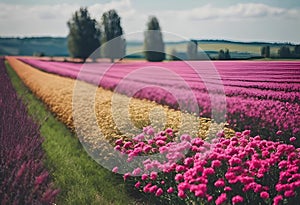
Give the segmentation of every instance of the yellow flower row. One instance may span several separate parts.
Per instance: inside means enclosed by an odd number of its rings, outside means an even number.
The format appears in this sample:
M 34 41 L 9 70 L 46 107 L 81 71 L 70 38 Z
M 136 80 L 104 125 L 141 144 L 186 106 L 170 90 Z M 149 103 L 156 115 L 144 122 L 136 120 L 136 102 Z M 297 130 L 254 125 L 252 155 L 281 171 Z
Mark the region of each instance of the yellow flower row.
M 141 132 L 142 128 L 149 125 L 153 126 L 158 131 L 169 127 L 179 134 L 187 133 L 193 136 L 197 135 L 204 138 L 210 135 L 214 135 L 219 130 L 224 128 L 224 126 L 212 122 L 207 118 L 199 118 L 191 114 L 185 113 L 163 106 L 151 101 L 132 98 L 80 81 L 40 71 L 20 61 L 13 57 L 6 57 L 9 63 L 30 90 L 47 105 L 52 112 L 56 114 L 58 118 L 77 134 L 83 140 L 91 146 L 98 147 L 101 140 L 107 140 L 111 142 L 118 138 L 132 137 Z M 225 128 L 225 136 L 232 136 L 235 131 Z

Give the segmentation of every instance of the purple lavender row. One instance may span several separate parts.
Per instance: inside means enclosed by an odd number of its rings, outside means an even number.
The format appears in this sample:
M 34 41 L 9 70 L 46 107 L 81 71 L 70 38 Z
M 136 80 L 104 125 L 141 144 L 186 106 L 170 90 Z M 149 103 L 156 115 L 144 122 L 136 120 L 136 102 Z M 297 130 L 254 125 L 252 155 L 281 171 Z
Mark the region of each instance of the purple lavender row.
M 4 60 L 2 57 L 0 60 L 0 122 L 0 204 L 22 204 L 26 205 L 37 204 L 49 204 L 53 203 L 58 192 L 58 190 L 52 189 L 51 183 L 48 172 L 43 164 L 44 154 L 42 147 L 43 138 L 40 135 L 38 126 L 32 119 L 28 117 L 26 108 L 22 102 L 17 96 L 8 76 L 5 70 Z

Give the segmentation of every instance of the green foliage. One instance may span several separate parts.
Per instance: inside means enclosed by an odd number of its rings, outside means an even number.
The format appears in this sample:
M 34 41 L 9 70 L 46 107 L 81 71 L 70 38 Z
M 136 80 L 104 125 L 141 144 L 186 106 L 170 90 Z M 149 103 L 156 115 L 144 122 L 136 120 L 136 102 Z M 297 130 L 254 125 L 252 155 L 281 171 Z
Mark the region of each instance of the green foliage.
M 170 60 L 177 61 L 175 60 L 180 60 L 180 58 L 178 56 L 178 51 L 177 53 L 176 49 L 172 49 L 170 55 Z
M 300 45 L 296 45 L 294 49 L 294 54 L 296 57 L 300 57 Z
M 68 49 L 71 56 L 75 58 L 81 58 L 85 61 L 100 45 L 100 39 L 101 33 L 96 21 L 90 17 L 90 15 L 88 12 L 87 8 L 80 8 L 79 10 L 74 13 L 72 17 L 68 22 L 67 24 L 69 28 L 68 41 Z
M 165 46 L 163 40 L 160 26 L 157 18 L 153 16 L 151 17 L 150 17 L 148 22 L 147 25 L 147 29 L 144 34 L 144 51 L 145 57 L 148 61 L 159 62 L 164 60 L 165 58 Z
M 28 90 L 11 67 L 7 64 L 7 70 L 15 89 L 24 102 L 26 102 L 29 114 L 40 124 L 40 130 L 41 134 L 46 139 L 43 143 L 43 148 L 46 154 L 46 160 L 45 162 L 53 180 L 55 186 L 59 187 L 61 191 L 55 204 L 62 204 L 66 205 L 81 204 L 135 204 L 135 200 L 129 196 L 128 189 L 121 178 L 97 164 L 94 160 L 89 157 L 78 140 L 63 123 L 59 122 L 47 109 L 47 107 Z
M 269 58 L 270 56 L 270 46 L 265 46 L 261 48 L 261 56 L 266 57 L 264 58 Z
M 290 50 L 289 46 L 281 46 L 279 50 L 278 51 L 279 57 L 284 58 L 290 58 L 292 56 Z
M 218 59 L 221 60 L 226 60 L 231 59 L 230 53 L 228 48 L 227 50 L 226 48 L 225 53 L 223 49 L 221 49 L 218 54 Z
M 188 42 L 187 49 L 187 56 L 189 60 L 194 60 L 198 59 L 198 45 L 197 41 L 193 40 L 192 40 Z
M 126 44 L 125 40 L 122 36 L 123 34 L 123 30 L 121 26 L 121 19 L 120 17 L 115 10 L 109 10 L 102 15 L 102 24 L 104 31 L 102 39 L 103 46 L 102 51 L 104 57 L 110 58 L 112 62 L 117 58 L 122 58 L 125 56 Z

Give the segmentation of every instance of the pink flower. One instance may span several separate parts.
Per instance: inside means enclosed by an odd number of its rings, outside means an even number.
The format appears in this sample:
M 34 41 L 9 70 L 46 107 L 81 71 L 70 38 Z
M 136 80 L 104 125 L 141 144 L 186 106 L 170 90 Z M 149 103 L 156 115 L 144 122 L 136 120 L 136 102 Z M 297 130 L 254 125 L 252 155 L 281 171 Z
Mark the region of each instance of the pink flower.
M 279 129 L 276 133 L 276 135 L 281 135 L 282 133 L 281 129 L 280 131 Z
M 186 195 L 184 191 L 180 190 L 179 189 L 178 196 L 181 198 L 186 198 Z
M 269 197 L 269 193 L 264 191 L 260 193 L 260 197 L 263 199 L 268 199 Z
M 147 174 L 143 174 L 141 177 L 141 178 L 143 181 L 147 179 L 148 177 L 148 175 Z
M 150 152 L 152 148 L 151 146 L 147 145 L 143 147 L 143 151 L 146 153 Z
M 179 172 L 181 172 L 185 170 L 185 167 L 181 165 L 177 165 L 176 167 L 176 171 Z
M 115 144 L 117 145 L 121 145 L 119 146 L 123 145 L 123 140 L 121 139 L 117 139 L 119 140 L 116 140 Z
M 274 205 L 279 205 L 279 204 L 283 199 L 282 195 L 278 195 L 274 197 L 273 202 L 274 200 Z
M 181 174 L 176 174 L 175 179 L 176 181 L 180 181 L 183 180 L 183 175 Z
M 207 176 L 208 175 L 213 175 L 215 172 L 216 171 L 212 168 L 207 168 L 203 170 L 203 175 Z
M 136 176 L 139 175 L 140 175 L 141 171 L 142 170 L 138 167 L 139 168 L 134 169 L 132 173 L 132 174 Z
M 175 192 L 174 191 L 173 187 L 169 187 L 167 191 L 167 193 L 171 194 L 171 193 Z
M 124 181 L 125 181 L 130 177 L 130 173 L 125 173 L 123 176 Z
M 236 178 L 235 174 L 232 172 L 226 172 L 225 176 L 227 180 L 233 179 Z
M 114 150 L 119 151 L 121 151 L 121 146 L 120 145 L 116 145 L 114 148 Z
M 217 160 L 213 160 L 211 166 L 212 168 L 216 168 L 220 167 L 222 163 L 220 162 L 222 161 Z
M 149 192 L 152 193 L 156 192 L 157 188 L 158 188 L 157 185 L 154 185 L 149 188 Z
M 250 130 L 246 130 L 242 132 L 242 135 L 246 136 L 250 135 L 251 131 Z
M 224 187 L 225 185 L 225 183 L 223 179 L 220 179 L 218 180 L 213 184 L 217 187 Z
M 222 193 L 216 200 L 216 202 L 215 200 L 216 205 L 220 205 L 224 203 L 225 201 L 226 203 L 227 197 L 226 193 Z
M 244 198 L 239 195 L 237 195 L 232 198 L 232 202 L 233 204 L 242 203 L 244 199 L 242 199 Z
M 190 157 L 189 157 L 184 160 L 184 164 L 188 166 L 192 164 L 194 160 Z
M 158 175 L 157 172 L 151 172 L 150 175 L 150 179 L 152 180 L 156 180 Z
M 292 137 L 288 140 L 291 142 L 292 142 L 296 141 L 296 137 Z
M 155 195 L 158 197 L 162 195 L 163 194 L 163 190 L 160 188 L 158 189 L 157 190 Z
M 208 203 L 209 201 L 210 203 L 213 199 L 214 198 L 210 195 L 206 195 Z
M 157 146 L 163 146 L 167 143 L 165 141 L 161 140 L 157 140 L 156 142 Z
M 293 197 L 295 195 L 294 191 L 290 190 L 288 190 L 284 192 L 284 196 L 287 197 Z
M 44 174 L 43 172 L 40 176 L 36 177 L 35 181 L 35 185 L 39 185 L 43 183 L 46 178 L 47 178 L 49 174 L 46 172 Z
M 150 191 L 151 183 L 148 183 L 143 189 L 144 192 L 147 193 Z
M 224 191 L 228 192 L 226 191 L 232 191 L 232 188 L 228 186 L 224 188 Z
M 135 188 L 139 188 L 141 184 L 141 182 L 139 181 L 135 184 Z
M 114 167 L 112 170 L 113 173 L 117 173 L 118 171 L 118 167 Z
M 131 145 L 132 147 L 132 142 L 126 142 L 124 145 L 125 150 L 126 149 L 130 147 Z

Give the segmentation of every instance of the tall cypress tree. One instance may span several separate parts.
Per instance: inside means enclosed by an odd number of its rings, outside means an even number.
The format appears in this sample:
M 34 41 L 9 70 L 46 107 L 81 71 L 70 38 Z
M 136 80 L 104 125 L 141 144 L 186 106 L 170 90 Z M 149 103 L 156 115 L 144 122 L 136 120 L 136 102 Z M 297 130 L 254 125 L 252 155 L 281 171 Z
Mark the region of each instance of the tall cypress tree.
M 100 45 L 100 40 L 101 34 L 99 26 L 95 20 L 91 18 L 88 12 L 87 8 L 81 8 L 74 13 L 72 17 L 67 23 L 69 29 L 69 33 L 67 38 L 68 40 L 68 49 L 71 56 L 75 58 L 81 58 L 85 61 Z
M 163 40 L 160 26 L 157 18 L 153 16 L 151 16 L 148 23 L 147 24 L 147 29 L 144 34 L 144 51 L 145 57 L 148 61 L 152 61 L 156 62 L 163 61 L 165 58 L 165 46 Z
M 123 30 L 121 26 L 121 19 L 120 17 L 115 10 L 109 10 L 102 15 L 102 24 L 104 33 L 103 34 L 102 43 L 104 43 L 102 52 L 104 56 L 111 59 L 111 62 L 114 62 L 114 59 L 118 58 L 122 58 L 125 56 L 126 44 L 125 40 L 122 36 L 123 34 Z

